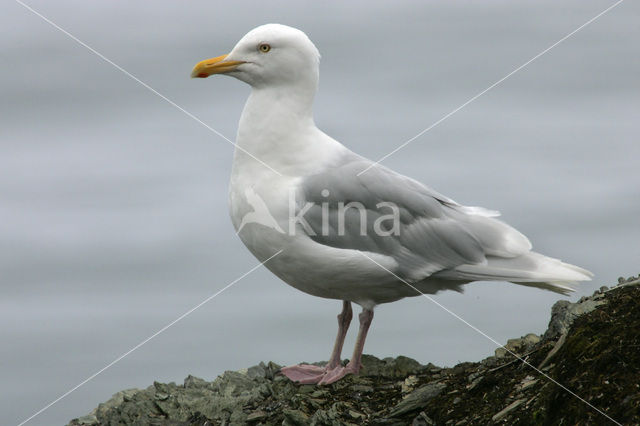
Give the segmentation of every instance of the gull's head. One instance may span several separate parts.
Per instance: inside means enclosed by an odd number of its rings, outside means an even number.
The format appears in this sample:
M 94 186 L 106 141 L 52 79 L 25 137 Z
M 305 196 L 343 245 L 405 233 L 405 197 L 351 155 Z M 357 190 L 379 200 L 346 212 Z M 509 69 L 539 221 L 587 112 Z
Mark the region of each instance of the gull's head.
M 247 33 L 236 45 L 230 53 L 199 62 L 194 68 L 191 74 L 192 78 L 205 78 L 214 74 L 227 74 L 245 82 L 256 88 L 268 86 L 291 86 L 310 85 L 316 87 L 318 79 L 319 53 L 317 49 L 304 32 L 294 28 L 278 24 L 268 24 L 256 28 Z

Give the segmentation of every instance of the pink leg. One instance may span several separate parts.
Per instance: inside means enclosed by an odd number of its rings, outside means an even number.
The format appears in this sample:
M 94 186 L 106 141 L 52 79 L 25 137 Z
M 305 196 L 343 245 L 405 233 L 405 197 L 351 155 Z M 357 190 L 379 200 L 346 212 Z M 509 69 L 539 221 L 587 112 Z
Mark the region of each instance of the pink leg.
M 341 364 L 341 354 L 345 338 L 350 324 L 352 320 L 353 314 L 350 301 L 343 301 L 343 310 L 337 317 L 339 326 L 337 335 L 331 357 L 326 367 L 329 369 L 333 369 Z
M 362 313 L 359 315 L 360 327 L 353 354 L 351 359 L 346 367 L 339 366 L 333 369 L 329 370 L 318 384 L 330 384 L 339 380 L 349 374 L 358 374 L 361 367 L 361 358 L 367 334 L 374 315 L 373 310 L 369 310 L 363 309 Z
M 320 382 L 328 371 L 340 366 L 341 362 L 341 354 L 345 338 L 353 315 L 351 305 L 349 301 L 343 301 L 343 310 L 338 316 L 338 332 L 330 360 L 325 367 L 303 364 L 285 367 L 281 369 L 282 373 L 291 380 L 297 382 L 305 384 L 314 384 Z

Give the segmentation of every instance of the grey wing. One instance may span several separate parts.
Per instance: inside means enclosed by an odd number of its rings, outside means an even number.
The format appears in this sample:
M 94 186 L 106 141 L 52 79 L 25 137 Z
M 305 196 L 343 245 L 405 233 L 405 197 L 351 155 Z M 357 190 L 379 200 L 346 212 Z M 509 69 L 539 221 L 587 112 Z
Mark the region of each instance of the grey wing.
M 398 266 L 394 272 L 404 279 L 414 282 L 419 281 L 437 272 L 452 269 L 461 265 L 481 264 L 486 262 L 486 256 L 515 257 L 531 250 L 531 245 L 526 237 L 513 228 L 494 218 L 498 213 L 476 207 L 463 206 L 412 179 L 408 178 L 379 165 L 358 176 L 371 162 L 353 154 L 343 159 L 341 164 L 322 173 L 306 177 L 301 184 L 297 200 L 306 233 L 317 243 L 343 249 L 350 249 L 381 254 L 392 257 Z

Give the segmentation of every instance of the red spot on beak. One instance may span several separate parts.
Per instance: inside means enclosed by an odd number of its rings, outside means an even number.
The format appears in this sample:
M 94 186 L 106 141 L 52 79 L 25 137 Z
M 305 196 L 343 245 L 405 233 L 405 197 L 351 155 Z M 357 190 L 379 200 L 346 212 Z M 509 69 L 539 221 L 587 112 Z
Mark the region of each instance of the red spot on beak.
M 208 76 L 209 75 L 205 73 L 201 73 L 197 75 L 197 77 L 202 78 L 207 78 Z

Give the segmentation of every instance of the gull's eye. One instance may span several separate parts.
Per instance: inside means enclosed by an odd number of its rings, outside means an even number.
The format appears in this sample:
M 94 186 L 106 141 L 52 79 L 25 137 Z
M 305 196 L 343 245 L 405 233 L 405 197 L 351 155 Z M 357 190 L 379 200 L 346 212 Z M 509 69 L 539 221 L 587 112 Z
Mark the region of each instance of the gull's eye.
M 267 44 L 264 43 L 259 45 L 259 49 L 262 53 L 266 53 L 270 51 L 271 50 L 271 46 L 268 44 Z

